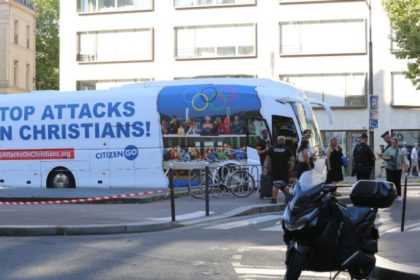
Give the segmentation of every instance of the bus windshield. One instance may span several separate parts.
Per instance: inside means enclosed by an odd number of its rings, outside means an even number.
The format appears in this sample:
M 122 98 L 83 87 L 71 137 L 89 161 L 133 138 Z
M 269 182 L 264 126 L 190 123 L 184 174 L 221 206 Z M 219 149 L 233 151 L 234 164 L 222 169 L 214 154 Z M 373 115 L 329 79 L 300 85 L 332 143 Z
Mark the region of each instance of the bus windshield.
M 301 128 L 301 132 L 302 132 L 306 129 L 310 129 L 312 133 L 312 137 L 310 139 L 310 143 L 313 149 L 314 154 L 317 156 L 321 156 L 324 154 L 322 140 L 321 136 L 315 121 L 309 120 L 306 115 L 304 108 L 304 106 L 300 103 L 293 102 L 291 105 L 295 113 Z

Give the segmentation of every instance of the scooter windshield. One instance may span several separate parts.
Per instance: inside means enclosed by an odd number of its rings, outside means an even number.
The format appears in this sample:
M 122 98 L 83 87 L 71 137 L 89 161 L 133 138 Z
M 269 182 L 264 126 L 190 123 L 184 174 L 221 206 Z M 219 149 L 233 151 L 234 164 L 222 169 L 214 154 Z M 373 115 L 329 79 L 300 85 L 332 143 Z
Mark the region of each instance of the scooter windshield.
M 305 192 L 313 187 L 323 183 L 324 182 L 323 177 L 322 175 L 317 172 L 309 171 L 305 171 L 301 176 L 299 180 L 299 185 L 301 186 L 301 190 L 304 192 Z
M 322 187 L 323 183 L 321 177 L 316 175 L 319 173 L 307 171 L 303 173 L 295 187 L 294 191 L 294 195 L 288 207 L 289 207 L 292 213 L 295 214 L 302 212 L 305 213 L 309 209 L 311 209 L 311 202 L 313 202 L 314 198 L 320 194 Z

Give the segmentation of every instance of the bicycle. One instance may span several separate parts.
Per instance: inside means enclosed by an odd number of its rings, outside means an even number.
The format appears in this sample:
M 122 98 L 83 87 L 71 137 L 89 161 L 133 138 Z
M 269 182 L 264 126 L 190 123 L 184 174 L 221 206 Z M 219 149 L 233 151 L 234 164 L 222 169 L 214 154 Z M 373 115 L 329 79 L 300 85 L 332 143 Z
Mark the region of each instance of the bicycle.
M 208 174 L 207 179 L 209 193 L 217 192 L 229 192 L 238 197 L 246 197 L 252 194 L 256 188 L 256 183 L 254 178 L 247 168 L 234 162 L 224 163 L 226 162 L 213 162 L 208 167 Z M 205 198 L 206 173 L 205 169 L 194 169 L 190 171 L 190 181 L 188 190 L 190 195 L 195 198 Z

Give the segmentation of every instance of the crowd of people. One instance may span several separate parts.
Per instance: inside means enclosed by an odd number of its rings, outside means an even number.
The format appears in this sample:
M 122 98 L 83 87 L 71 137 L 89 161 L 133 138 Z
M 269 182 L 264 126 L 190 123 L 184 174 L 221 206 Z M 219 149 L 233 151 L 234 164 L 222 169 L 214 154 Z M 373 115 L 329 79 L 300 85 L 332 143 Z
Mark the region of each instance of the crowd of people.
M 206 116 L 202 118 L 194 120 L 195 119 L 187 119 L 183 122 L 180 121 L 176 115 L 173 115 L 170 121 L 162 117 L 161 125 L 163 134 L 166 135 L 170 134 L 175 135 L 199 135 L 204 136 L 225 135 L 229 135 L 233 134 L 235 135 L 242 134 L 246 134 L 246 126 L 244 121 L 240 119 L 239 115 L 234 115 L 232 121 L 230 116 L 226 116 L 223 118 L 219 116 L 215 116 L 213 120 L 211 116 Z
M 173 160 L 185 161 L 194 160 L 220 161 L 229 159 L 240 160 L 244 160 L 247 158 L 246 151 L 246 147 L 238 148 L 232 148 L 229 144 L 225 143 L 223 146 L 217 147 L 208 147 L 203 149 L 196 147 L 193 148 L 176 146 L 164 149 L 164 153 L 163 157 L 164 161 Z
M 352 152 L 352 176 L 356 176 L 356 180 L 369 180 L 377 160 L 381 160 L 386 174 L 386 180 L 393 183 L 396 187 L 397 191 L 397 200 L 401 200 L 401 179 L 403 172 L 407 176 L 419 176 L 420 154 L 418 143 L 414 143 L 410 152 L 405 142 L 400 144 L 397 137 L 392 137 L 388 130 L 381 135 L 386 145 L 381 145 L 381 151 L 375 155 L 372 148 L 368 144 L 368 137 L 366 133 L 362 133 L 358 138 L 358 142 Z M 281 135 L 277 140 L 276 145 L 270 148 L 265 147 L 263 141 L 259 148 L 260 159 L 264 156 L 264 174 L 272 173 L 272 181 L 279 180 L 289 182 L 291 174 L 295 173 L 298 180 L 303 172 L 314 168 L 313 160 L 315 160 L 309 140 L 311 136 L 311 130 L 305 130 L 300 145 L 295 153 L 285 147 Z M 348 163 L 343 159 L 345 156 L 336 137 L 331 137 L 326 153 L 325 164 L 327 170 L 327 174 L 325 183 L 330 184 L 336 184 L 343 180 L 343 167 Z M 273 183 L 271 203 L 276 203 L 277 199 L 278 190 Z M 273 166 L 280 166 L 282 161 L 284 170 L 288 170 L 291 172 L 280 172 L 278 168 L 273 169 Z M 276 149 L 282 152 L 284 156 L 276 155 Z M 293 167 L 291 171 L 286 166 Z M 282 146 L 284 149 L 277 149 Z M 341 195 L 336 192 L 335 195 Z
M 419 168 L 420 158 L 418 143 L 414 143 L 409 152 L 406 142 L 399 144 L 399 140 L 387 131 L 381 135 L 386 145 L 381 145 L 381 151 L 375 155 L 372 148 L 368 144 L 368 137 L 366 133 L 362 133 L 358 138 L 358 142 L 352 152 L 352 176 L 356 176 L 357 180 L 369 180 L 377 159 L 382 161 L 380 178 L 385 170 L 386 180 L 394 183 L 397 189 L 398 199 L 401 199 L 401 180 L 402 174 L 409 176 L 420 176 Z M 257 149 L 264 175 L 271 175 L 271 181 L 282 180 L 288 183 L 295 176 L 297 180 L 306 171 L 313 169 L 316 158 L 310 144 L 311 130 L 307 129 L 303 131 L 302 139 L 299 146 L 291 148 L 286 145 L 285 136 L 279 136 L 275 143 L 271 145 L 268 131 L 264 128 L 261 132 L 261 137 L 257 145 Z M 213 136 L 218 135 L 246 134 L 246 123 L 240 119 L 238 115 L 234 115 L 232 120 L 228 115 L 224 118 L 217 116 L 213 120 L 209 115 L 199 121 L 187 119 L 182 125 L 175 115 L 170 121 L 162 120 L 162 134 Z M 217 161 L 230 159 L 243 160 L 247 158 L 246 147 L 233 149 L 230 145 L 226 143 L 219 147 L 192 148 L 176 146 L 165 149 L 164 154 L 164 160 L 202 160 Z M 325 163 L 327 174 L 325 184 L 336 184 L 343 180 L 343 167 L 346 163 L 342 160 L 345 156 L 337 138 L 333 137 L 329 140 L 329 144 L 326 153 Z M 278 190 L 272 183 L 272 203 L 276 203 Z

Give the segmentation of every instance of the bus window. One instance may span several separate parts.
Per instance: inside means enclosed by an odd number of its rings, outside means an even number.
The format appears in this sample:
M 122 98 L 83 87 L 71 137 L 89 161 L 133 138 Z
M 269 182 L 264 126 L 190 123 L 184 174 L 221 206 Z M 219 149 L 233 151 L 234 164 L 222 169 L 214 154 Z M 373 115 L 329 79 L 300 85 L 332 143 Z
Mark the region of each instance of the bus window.
M 274 116 L 272 117 L 273 139 L 277 139 L 278 136 L 282 136 L 286 137 L 286 145 L 294 152 L 296 152 L 297 147 L 298 143 L 298 135 L 296 127 L 292 118 L 281 116 Z
M 248 146 L 256 149 L 259 141 L 261 137 L 261 132 L 264 128 L 265 129 L 269 132 L 269 130 L 266 121 L 262 119 L 252 118 L 248 118 L 247 123 L 247 127 L 248 135 L 247 133 L 248 139 Z M 270 138 L 270 142 L 272 143 L 272 141 L 270 133 L 269 134 Z
M 295 113 L 299 123 L 302 132 L 306 129 L 310 129 L 312 133 L 312 137 L 310 139 L 310 143 L 313 149 L 314 154 L 317 156 L 321 156 L 325 154 L 323 148 L 322 140 L 318 129 L 315 121 L 309 120 L 306 116 L 304 108 L 302 104 L 298 103 L 291 103 L 293 109 Z

